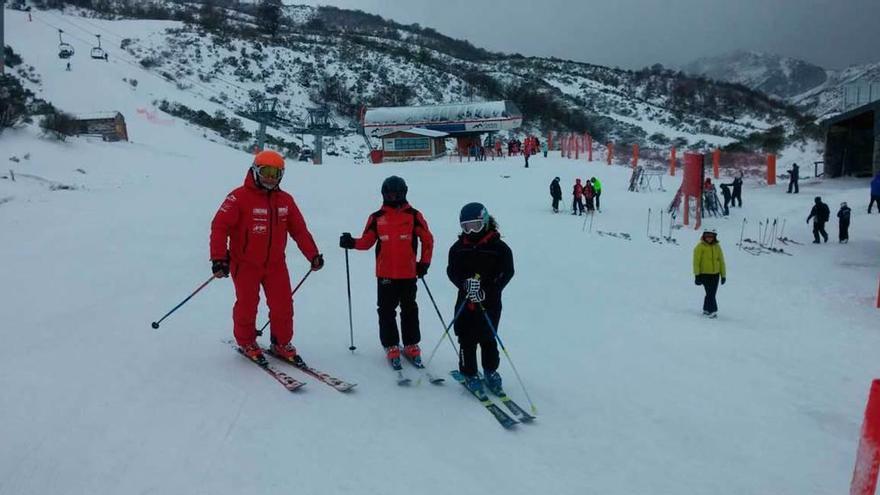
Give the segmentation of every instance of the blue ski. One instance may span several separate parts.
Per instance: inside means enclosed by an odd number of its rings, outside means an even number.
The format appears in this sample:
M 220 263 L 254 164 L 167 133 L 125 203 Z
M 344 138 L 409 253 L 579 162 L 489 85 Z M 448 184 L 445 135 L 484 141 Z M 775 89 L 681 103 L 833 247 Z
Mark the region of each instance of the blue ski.
M 485 392 L 472 392 L 465 384 L 465 377 L 457 370 L 450 371 L 450 375 L 457 381 L 476 398 L 480 401 L 480 402 L 493 416 L 503 427 L 509 429 L 514 427 L 518 422 L 505 412 L 487 396 Z

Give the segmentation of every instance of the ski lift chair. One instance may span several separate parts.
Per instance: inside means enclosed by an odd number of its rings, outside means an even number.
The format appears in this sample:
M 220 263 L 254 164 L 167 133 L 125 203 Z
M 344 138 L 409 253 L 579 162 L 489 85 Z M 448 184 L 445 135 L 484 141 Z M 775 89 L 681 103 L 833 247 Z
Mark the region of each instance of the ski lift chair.
M 59 29 L 59 52 L 58 56 L 62 59 L 69 59 L 73 56 L 75 52 L 73 46 L 68 43 L 64 42 L 62 36 L 63 30 Z
M 105 59 L 106 54 L 101 45 L 101 34 L 96 35 L 99 44 L 91 49 L 90 55 L 92 59 Z

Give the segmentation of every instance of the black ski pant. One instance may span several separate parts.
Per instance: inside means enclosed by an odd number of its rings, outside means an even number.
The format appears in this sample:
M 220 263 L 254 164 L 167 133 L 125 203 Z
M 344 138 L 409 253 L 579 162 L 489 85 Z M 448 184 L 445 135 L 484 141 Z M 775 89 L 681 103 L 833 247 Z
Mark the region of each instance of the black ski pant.
M 839 220 L 839 241 L 847 241 L 849 236 L 848 233 L 850 222 L 849 220 Z
M 583 214 L 584 209 L 584 205 L 582 197 L 574 197 L 572 203 L 572 214 Z
M 601 209 L 600 201 L 601 191 L 596 191 L 595 194 L 594 199 L 595 197 L 595 204 L 597 209 Z
M 740 191 L 734 190 L 734 191 L 731 198 L 731 206 L 740 207 L 741 209 L 742 205 L 741 190 Z
M 869 215 L 872 211 L 872 208 L 875 203 L 877 204 L 878 213 L 880 213 L 880 195 L 871 195 L 870 203 L 869 204 L 868 211 Z
M 698 276 L 705 291 L 705 295 L 703 305 L 703 311 L 705 312 L 714 313 L 718 311 L 716 295 L 720 280 L 720 274 L 702 274 Z
M 825 229 L 825 221 L 820 221 L 814 220 L 813 225 L 813 230 L 814 240 L 817 244 L 820 240 L 820 234 L 826 243 L 829 237 Z
M 790 193 L 794 192 L 795 194 L 799 193 L 799 186 L 798 181 L 797 179 L 793 179 L 789 181 L 788 191 L 786 192 Z
M 559 203 L 561 198 L 555 197 L 553 197 L 552 200 L 552 207 L 555 213 L 559 208 Z
M 420 334 L 418 312 L 418 307 L 416 301 L 417 279 L 396 279 L 378 278 L 378 285 L 377 309 L 379 320 L 380 341 L 383 347 L 397 346 L 400 342 L 396 318 L 397 314 L 396 309 L 400 306 L 401 333 L 404 346 L 420 343 Z
M 722 210 L 722 212 L 724 216 L 728 216 L 729 214 L 729 207 L 731 204 L 731 197 L 728 196 L 724 196 L 724 202 Z
M 479 345 L 482 365 L 485 374 L 490 374 L 499 368 L 500 360 L 497 342 L 492 331 L 487 322 L 483 312 L 478 305 L 466 303 L 465 307 L 454 324 L 454 329 L 460 345 L 459 356 L 459 371 L 466 376 L 475 376 L 478 370 L 477 353 L 477 348 Z M 498 332 L 498 324 L 500 320 L 501 307 L 488 307 L 486 311 L 494 327 Z

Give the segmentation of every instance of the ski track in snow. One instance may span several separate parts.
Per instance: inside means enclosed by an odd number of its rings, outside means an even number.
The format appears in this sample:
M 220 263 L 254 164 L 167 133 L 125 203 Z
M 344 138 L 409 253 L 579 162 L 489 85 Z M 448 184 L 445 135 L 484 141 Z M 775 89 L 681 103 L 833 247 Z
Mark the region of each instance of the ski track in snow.
M 304 286 L 295 301 L 295 342 L 308 362 L 359 385 L 356 394 L 341 394 L 292 369 L 289 374 L 310 384 L 294 395 L 229 350 L 233 290 L 229 280 L 215 281 L 154 331 L 149 326 L 209 275 L 208 238 L 210 220 L 226 194 L 243 182 L 250 156 L 205 140 L 199 130 L 182 125 L 158 126 L 134 116 L 157 95 L 175 94 L 174 86 L 115 62 L 91 64 L 84 58 L 68 73 L 53 52 L 58 38 L 45 26 L 20 22 L 20 12 L 6 11 L 11 40 L 38 29 L 40 36 L 14 48 L 43 75 L 44 95 L 61 108 L 117 109 L 125 114 L 134 144 L 72 139 L 63 144 L 41 139 L 35 126 L 3 132 L 2 154 L 31 154 L 30 161 L 8 165 L 16 171 L 85 187 L 61 194 L 31 181 L 0 181 L 0 197 L 17 197 L 0 208 L 0 259 L 5 260 L 0 295 L 4 342 L 0 359 L 0 493 L 22 495 L 52 493 L 385 493 L 399 480 L 428 495 L 445 493 L 668 494 L 822 494 L 843 492 L 849 485 L 868 385 L 878 373 L 877 291 L 878 216 L 865 215 L 868 181 L 852 179 L 803 183 L 800 195 L 786 195 L 783 188 L 746 184 L 743 209 L 705 224 L 717 228 L 728 264 L 728 283 L 719 290 L 720 318 L 714 322 L 700 316 L 702 289 L 693 285 L 690 254 L 699 234 L 688 228 L 674 231 L 680 246 L 652 244 L 646 237 L 646 210 L 661 211 L 671 202 L 678 179 L 668 179 L 667 193 L 628 193 L 629 169 L 536 155 L 525 170 L 520 158 L 468 165 L 448 162 L 360 165 L 332 156 L 320 167 L 291 161 L 282 185 L 294 195 L 327 262 Z M 540 412 L 536 423 L 505 432 L 458 384 L 399 388 L 378 344 L 373 253 L 350 252 L 356 353 L 349 352 L 344 253 L 337 246 L 340 232 L 360 233 L 368 214 L 380 206 L 379 184 L 391 173 L 407 179 L 411 204 L 423 212 L 435 235 L 435 254 L 427 282 L 447 319 L 456 294 L 444 275 L 447 251 L 457 235 L 459 207 L 479 199 L 496 215 L 515 256 L 516 274 L 505 294 L 500 333 Z M 560 175 L 567 207 L 575 177 L 603 179 L 602 212 L 594 218 L 593 233 L 582 232 L 582 218 L 549 214 L 548 183 Z M 735 248 L 744 215 L 750 237 L 759 219 L 787 219 L 786 235 L 807 245 L 786 247 L 794 256 L 752 256 Z M 833 208 L 845 199 L 853 209 L 850 245 L 836 245 L 836 221 L 829 225 L 832 243 L 813 247 L 805 218 L 817 193 Z M 419 290 L 423 348 L 430 350 L 443 333 L 426 293 Z M 441 377 L 456 366 L 456 357 L 444 343 L 431 367 Z M 521 406 L 528 406 L 505 357 L 501 358 L 506 390 Z M 290 242 L 287 261 L 295 281 L 309 265 Z M 126 23 L 126 34 L 147 36 L 152 23 Z M 596 230 L 630 233 L 632 241 L 597 235 Z M 136 92 L 121 80 L 123 75 L 141 80 Z

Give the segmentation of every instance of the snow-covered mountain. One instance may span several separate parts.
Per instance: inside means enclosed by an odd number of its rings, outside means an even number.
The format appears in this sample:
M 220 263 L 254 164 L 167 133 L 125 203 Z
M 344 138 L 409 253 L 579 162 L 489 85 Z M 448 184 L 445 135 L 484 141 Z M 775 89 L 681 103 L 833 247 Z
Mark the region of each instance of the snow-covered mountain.
M 783 100 L 801 94 L 826 82 L 828 78 L 827 70 L 802 60 L 772 54 L 750 51 L 736 51 L 731 53 L 713 57 L 701 58 L 684 66 L 683 70 L 689 74 L 740 84 Z
M 743 85 L 795 105 L 803 112 L 821 119 L 840 112 L 842 108 L 843 86 L 858 81 L 869 81 L 880 82 L 880 62 L 852 66 L 842 70 L 829 70 L 799 59 L 752 51 L 737 51 L 714 57 L 701 58 L 684 66 L 683 71 L 690 74 Z
M 83 19 L 51 20 L 58 11 L 39 11 L 42 16 L 67 28 L 68 41 L 84 54 L 99 30 L 88 24 L 90 17 L 159 17 L 183 19 L 145 37 L 116 33 L 102 35 L 124 58 L 156 73 L 180 87 L 242 116 L 250 111 L 255 95 L 278 96 L 280 114 L 297 125 L 305 121 L 307 108 L 321 102 L 330 103 L 340 124 L 354 130 L 360 107 L 483 100 L 510 99 L 519 105 L 525 116 L 526 132 L 566 131 L 591 132 L 598 140 L 664 146 L 674 141 L 680 147 L 702 148 L 727 145 L 780 124 L 792 140 L 806 135 L 796 109 L 747 88 L 695 78 L 661 68 L 630 71 L 556 59 L 492 53 L 417 25 L 406 26 L 369 14 L 326 7 L 286 6 L 280 16 L 281 24 L 275 37 L 262 34 L 257 7 L 246 3 L 214 2 L 213 11 L 206 12 L 205 4 L 181 2 L 100 3 L 105 12 L 79 11 Z M 171 100 L 164 108 L 176 108 Z

